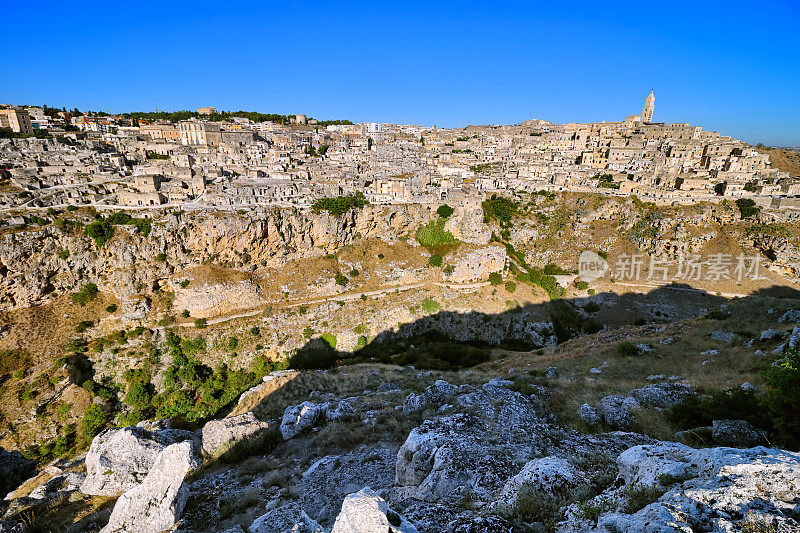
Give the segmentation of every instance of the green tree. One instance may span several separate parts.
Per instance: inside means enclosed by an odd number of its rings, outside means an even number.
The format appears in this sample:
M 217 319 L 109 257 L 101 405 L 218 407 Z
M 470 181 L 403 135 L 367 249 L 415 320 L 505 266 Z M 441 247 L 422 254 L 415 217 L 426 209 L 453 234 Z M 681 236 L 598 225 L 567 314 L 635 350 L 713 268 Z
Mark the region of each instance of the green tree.
M 502 277 L 501 273 L 497 272 L 492 272 L 489 276 L 489 280 L 492 285 L 496 286 L 501 284 L 502 282 Z
M 442 256 L 438 254 L 434 254 L 429 257 L 428 261 L 429 265 L 433 266 L 438 267 L 442 265 Z
M 448 218 L 453 214 L 454 210 L 453 208 L 446 204 L 442 204 L 437 210 L 437 214 L 441 217 L 447 219 Z

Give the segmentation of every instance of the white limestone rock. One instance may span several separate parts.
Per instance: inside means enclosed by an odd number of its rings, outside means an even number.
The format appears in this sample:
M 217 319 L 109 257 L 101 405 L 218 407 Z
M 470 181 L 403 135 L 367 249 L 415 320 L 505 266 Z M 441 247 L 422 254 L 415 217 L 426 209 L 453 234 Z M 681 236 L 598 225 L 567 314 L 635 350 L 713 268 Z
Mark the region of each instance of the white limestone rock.
M 206 423 L 202 430 L 202 452 L 209 457 L 217 457 L 223 454 L 236 444 L 255 437 L 262 431 L 269 427 L 268 422 L 258 420 L 252 412 L 247 412 L 242 414 L 217 420 L 212 420 Z
M 649 405 L 661 408 L 668 408 L 681 403 L 690 398 L 694 398 L 698 397 L 697 393 L 688 385 L 675 383 L 656 383 L 631 391 L 631 396 L 637 400 L 640 404 Z
M 370 489 L 366 487 L 356 493 L 350 494 L 343 501 L 341 511 L 337 517 L 330 533 L 418 533 L 416 527 L 398 514 L 390 510 L 386 501 Z
M 738 447 L 750 447 L 766 443 L 766 436 L 765 432 L 754 428 L 747 422 L 743 420 L 714 420 L 712 423 L 712 433 L 715 443 L 725 446 Z
M 287 407 L 283 415 L 280 427 L 280 432 L 285 440 L 289 440 L 302 432 L 315 426 L 324 413 L 325 405 L 306 401 L 301 404 Z
M 86 455 L 85 461 L 87 474 L 79 490 L 85 494 L 111 496 L 125 492 L 142 482 L 159 454 L 169 445 L 176 442 L 193 438 L 193 434 L 187 431 L 166 429 L 153 433 L 142 427 L 111 428 L 102 432 L 94 438 Z
M 736 335 L 731 332 L 715 331 L 710 334 L 712 339 L 727 343 L 732 343 Z
M 524 490 L 550 497 L 567 494 L 581 485 L 589 482 L 588 478 L 579 470 L 563 458 L 550 456 L 532 460 L 525 465 L 521 472 L 507 481 L 501 494 L 501 502 L 511 507 L 516 505 L 519 494 Z
M 637 422 L 636 412 L 642 408 L 640 404 L 634 397 L 626 397 L 619 395 L 610 395 L 601 399 L 598 410 L 607 424 L 613 428 L 625 430 L 633 428 Z
M 800 488 L 800 454 L 781 450 L 758 447 L 744 450 L 729 448 L 694 449 L 675 443 L 662 443 L 655 445 L 636 446 L 622 453 L 618 460 L 620 474 L 627 488 L 636 484 L 651 485 L 661 482 L 665 492 L 657 501 L 632 514 L 628 514 L 618 509 L 601 514 L 595 523 L 584 519 L 577 504 L 566 508 L 566 520 L 557 526 L 560 533 L 585 532 L 657 533 L 707 531 L 731 533 L 741 531 L 746 518 L 750 513 L 774 527 L 770 531 L 787 532 L 800 530 L 800 503 L 797 498 Z M 587 502 L 612 509 L 624 503 L 624 487 L 611 489 Z
M 191 441 L 185 441 L 167 446 L 158 456 L 142 483 L 124 493 L 116 502 L 107 525 L 102 529 L 100 533 L 157 533 L 171 528 L 179 520 L 188 496 L 188 488 L 184 483 L 185 477 L 200 466 L 201 462 Z
M 578 409 L 578 414 L 581 419 L 588 424 L 593 426 L 598 425 L 602 422 L 602 417 L 599 412 L 596 408 L 588 404 L 582 404 Z
M 325 530 L 315 521 L 309 517 L 301 507 L 295 503 L 290 504 L 269 511 L 255 520 L 248 529 L 250 533 L 282 533 L 286 532 L 299 533 L 324 533 Z
M 778 322 L 783 323 L 796 323 L 800 322 L 800 310 L 794 309 L 796 310 L 788 310 L 779 318 Z

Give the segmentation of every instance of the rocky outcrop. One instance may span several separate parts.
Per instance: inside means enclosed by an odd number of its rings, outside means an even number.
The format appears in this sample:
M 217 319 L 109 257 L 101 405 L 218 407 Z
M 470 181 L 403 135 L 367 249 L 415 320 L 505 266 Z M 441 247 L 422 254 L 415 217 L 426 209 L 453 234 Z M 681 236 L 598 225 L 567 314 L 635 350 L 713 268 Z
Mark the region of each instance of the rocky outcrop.
M 598 411 L 609 426 L 616 429 L 628 430 L 634 427 L 638 421 L 636 413 L 641 407 L 638 401 L 632 397 L 626 397 L 619 395 L 610 395 L 601 399 Z
M 433 408 L 437 408 L 443 404 L 449 397 L 458 391 L 458 387 L 450 384 L 444 380 L 437 380 L 434 384 L 430 386 L 422 393 L 413 393 L 407 396 L 403 404 L 403 411 L 409 413 L 421 410 L 428 407 Z
M 712 424 L 712 436 L 715 442 L 723 446 L 740 447 L 749 447 L 761 444 L 765 444 L 767 440 L 765 432 L 754 428 L 747 422 L 743 420 L 714 420 Z
M 674 383 L 656 383 L 631 391 L 631 396 L 641 404 L 662 408 L 668 408 L 679 404 L 691 398 L 698 398 L 697 394 L 689 385 Z
M 248 529 L 250 533 L 282 533 L 286 532 L 299 533 L 324 533 L 325 530 L 316 522 L 310 518 L 300 506 L 295 503 L 290 504 L 269 511 L 255 520 Z
M 337 517 L 333 527 L 330 533 L 375 533 L 379 532 L 398 533 L 417 533 L 417 529 L 400 515 L 390 509 L 384 499 L 379 496 L 369 488 L 365 487 L 361 490 L 346 497 L 342 504 L 341 511 Z
M 199 467 L 201 463 L 191 441 L 185 441 L 167 446 L 159 454 L 150 471 L 140 484 L 126 492 L 117 500 L 108 523 L 100 533 L 158 533 L 172 527 L 180 517 L 188 496 L 188 489 L 183 482 L 188 474 Z
M 284 412 L 280 426 L 280 431 L 284 439 L 288 440 L 292 438 L 315 425 L 324 415 L 325 410 L 323 405 L 307 401 L 298 405 L 287 407 Z
M 560 532 L 617 531 L 626 533 L 674 531 L 715 531 L 726 532 L 741 531 L 746 520 L 755 520 L 772 526 L 772 531 L 793 531 L 800 528 L 797 518 L 800 506 L 795 496 L 800 489 L 800 454 L 762 447 L 743 450 L 724 448 L 693 449 L 674 442 L 634 447 L 620 455 L 618 462 L 623 487 L 611 489 L 584 504 L 617 509 L 601 514 L 595 522 L 587 520 L 577 505 L 571 506 L 566 512 L 567 520 L 560 525 Z M 657 500 L 632 513 L 626 513 L 628 502 L 638 487 L 659 486 L 665 491 Z
M 219 457 L 236 445 L 254 438 L 269 427 L 268 422 L 258 420 L 252 412 L 242 414 L 208 422 L 202 429 L 202 450 L 204 455 L 210 458 Z
M 502 502 L 511 507 L 515 506 L 521 493 L 527 493 L 529 498 L 532 493 L 540 498 L 566 494 L 581 485 L 589 483 L 587 476 L 563 458 L 557 457 L 543 457 L 528 462 L 520 473 L 511 478 L 506 482 L 501 495 Z
M 83 494 L 111 496 L 124 492 L 141 483 L 150 470 L 159 455 L 167 446 L 176 442 L 193 438 L 193 434 L 189 431 L 165 429 L 153 433 L 142 427 L 131 427 L 107 429 L 94 438 L 85 458 L 87 475 L 80 488 Z

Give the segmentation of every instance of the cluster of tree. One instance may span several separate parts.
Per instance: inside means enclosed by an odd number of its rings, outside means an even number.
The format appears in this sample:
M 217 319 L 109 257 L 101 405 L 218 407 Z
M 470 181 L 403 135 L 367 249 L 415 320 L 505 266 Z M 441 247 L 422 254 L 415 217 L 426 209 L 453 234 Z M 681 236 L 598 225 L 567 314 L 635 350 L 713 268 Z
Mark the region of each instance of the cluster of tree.
M 509 223 L 519 207 L 518 203 L 508 198 L 492 194 L 491 198 L 482 202 L 484 218 L 487 223 L 492 220 Z
M 123 212 L 119 212 L 105 218 L 98 214 L 95 215 L 96 220 L 86 226 L 83 233 L 94 240 L 98 247 L 102 247 L 114 234 L 114 225 L 134 225 L 143 236 L 147 237 L 150 233 L 152 229 L 152 221 L 149 217 L 139 218 L 135 218 L 128 214 Z
M 335 216 L 341 215 L 353 208 L 361 208 L 369 203 L 361 192 L 359 191 L 352 195 L 336 197 L 327 197 L 316 200 L 312 205 L 312 210 L 317 213 L 323 210 L 327 211 Z
M 253 111 L 220 111 L 206 115 L 201 115 L 195 111 L 182 110 L 170 112 L 166 111 L 150 112 L 136 112 L 122 113 L 121 116 L 136 121 L 144 120 L 149 122 L 158 121 L 178 122 L 192 118 L 200 118 L 215 122 L 228 121 L 235 117 L 246 118 L 254 122 L 272 122 L 280 124 L 289 124 L 294 115 L 284 115 L 280 114 L 264 113 Z M 348 120 L 331 120 L 329 121 L 320 121 L 317 125 L 323 127 L 329 125 L 354 124 Z
M 49 134 L 43 131 L 38 130 L 34 130 L 34 134 L 26 134 L 15 132 L 10 128 L 0 128 L 0 139 L 15 138 L 29 138 L 33 137 L 38 138 L 48 138 L 51 136 Z

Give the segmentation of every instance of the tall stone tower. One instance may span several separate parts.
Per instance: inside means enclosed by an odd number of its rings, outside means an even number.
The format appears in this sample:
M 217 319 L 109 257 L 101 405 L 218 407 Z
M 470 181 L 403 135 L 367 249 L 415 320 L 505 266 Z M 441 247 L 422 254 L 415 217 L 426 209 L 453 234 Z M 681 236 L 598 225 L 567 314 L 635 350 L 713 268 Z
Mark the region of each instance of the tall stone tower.
M 653 115 L 655 102 L 655 98 L 652 89 L 650 93 L 646 98 L 642 113 L 642 121 L 648 123 L 652 122 Z

